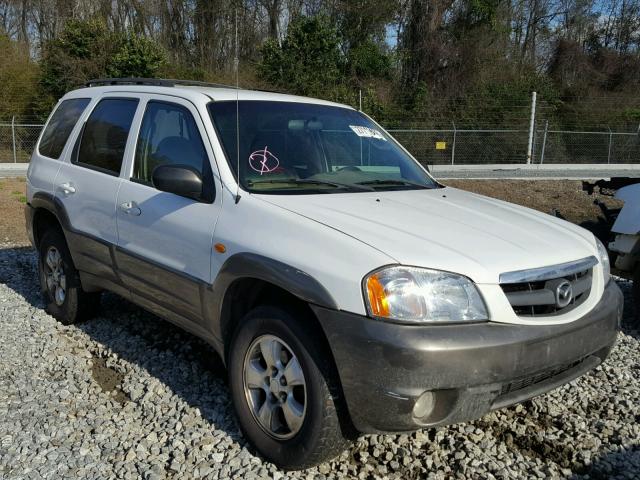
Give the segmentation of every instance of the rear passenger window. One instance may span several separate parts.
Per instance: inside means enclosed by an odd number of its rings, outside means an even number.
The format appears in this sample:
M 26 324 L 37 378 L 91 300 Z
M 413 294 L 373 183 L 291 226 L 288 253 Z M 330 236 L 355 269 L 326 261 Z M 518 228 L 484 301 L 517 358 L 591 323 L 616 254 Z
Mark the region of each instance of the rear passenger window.
M 89 117 L 84 128 L 76 162 L 80 165 L 106 172 L 117 176 L 120 171 L 130 128 L 138 103 L 138 99 L 129 99 L 115 98 L 101 100 L 97 105 Z
M 76 98 L 62 101 L 51 117 L 43 133 L 38 149 L 39 154 L 54 159 L 58 159 L 62 152 L 70 134 L 81 115 L 91 100 L 87 98 Z
M 157 166 L 170 164 L 175 165 L 184 165 L 192 167 L 203 177 L 205 176 L 205 166 L 208 158 L 194 118 L 188 109 L 176 104 L 156 101 L 152 101 L 147 104 L 140 131 L 136 152 L 133 175 L 133 179 L 150 185 L 153 171 Z

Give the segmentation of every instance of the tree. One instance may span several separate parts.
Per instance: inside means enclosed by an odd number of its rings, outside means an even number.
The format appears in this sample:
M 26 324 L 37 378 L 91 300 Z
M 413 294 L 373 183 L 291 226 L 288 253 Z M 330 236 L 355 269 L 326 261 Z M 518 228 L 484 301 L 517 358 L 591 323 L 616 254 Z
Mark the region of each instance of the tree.
M 10 40 L 6 35 L 0 34 L 0 49 L 3 53 L 0 57 L 0 118 L 9 119 L 13 116 L 30 115 L 33 99 L 37 97 L 37 84 L 38 66 L 30 58 L 28 48 L 25 44 Z
M 270 39 L 261 48 L 262 60 L 259 66 L 259 72 L 270 84 L 296 94 L 320 96 L 329 91 L 339 83 L 344 66 L 344 62 L 339 49 L 339 38 L 336 29 L 324 15 L 313 17 L 300 17 L 292 22 L 281 45 Z
M 69 21 L 58 38 L 45 44 L 41 65 L 42 69 L 41 82 L 46 96 L 44 109 L 69 90 L 81 85 L 91 78 L 136 76 L 141 77 L 154 77 L 165 62 L 165 54 L 156 43 L 147 38 L 135 36 L 128 32 L 111 32 L 104 23 L 98 20 L 80 21 Z
M 160 69 L 165 64 L 165 56 L 163 51 L 154 43 L 143 37 L 135 36 L 131 34 L 125 34 L 123 35 L 118 35 L 118 47 L 112 58 L 108 63 L 106 69 L 106 74 L 111 77 L 154 77 Z
M 402 59 L 402 82 L 404 86 L 412 89 L 421 83 L 430 83 L 446 65 L 445 61 L 447 44 L 443 27 L 446 14 L 456 0 L 409 0 L 406 24 L 401 37 Z

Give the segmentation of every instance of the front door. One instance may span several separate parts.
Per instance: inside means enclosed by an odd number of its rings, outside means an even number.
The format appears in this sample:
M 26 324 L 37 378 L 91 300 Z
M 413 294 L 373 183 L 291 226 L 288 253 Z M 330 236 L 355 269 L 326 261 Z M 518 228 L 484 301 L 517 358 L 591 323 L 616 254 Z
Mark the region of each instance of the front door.
M 214 228 L 220 211 L 222 195 L 215 195 L 216 186 L 213 173 L 212 154 L 198 111 L 190 102 L 176 99 L 152 98 L 147 101 L 140 127 L 129 179 L 124 180 L 118 192 L 117 207 L 118 245 L 116 251 L 116 261 L 121 278 L 131 291 L 138 303 L 146 304 L 153 303 L 196 322 L 202 319 L 201 287 L 211 282 L 211 263 Z M 160 191 L 154 187 L 152 179 L 154 167 L 167 164 L 187 165 L 197 170 L 210 194 L 209 199 L 200 201 Z

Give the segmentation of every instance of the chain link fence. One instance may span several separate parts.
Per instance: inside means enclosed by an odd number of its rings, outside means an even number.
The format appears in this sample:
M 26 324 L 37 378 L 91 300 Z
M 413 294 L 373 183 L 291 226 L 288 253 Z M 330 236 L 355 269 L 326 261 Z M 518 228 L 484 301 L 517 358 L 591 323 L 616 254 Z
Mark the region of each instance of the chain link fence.
M 527 162 L 529 130 L 479 129 L 452 129 L 389 129 L 390 133 L 422 163 L 426 165 L 518 164 Z M 551 128 L 535 128 L 532 146 L 531 163 L 578 164 L 640 163 L 640 132 L 550 130 Z M 28 162 L 44 125 L 33 123 L 0 122 L 0 162 L 17 163 Z
M 16 123 L 14 120 L 9 122 L 0 122 L 0 163 L 23 163 L 29 161 L 32 152 L 36 144 L 43 126 L 42 124 L 32 123 Z
M 529 131 L 523 130 L 478 129 L 392 129 L 388 131 L 422 163 L 430 165 L 454 164 L 519 164 L 527 162 Z M 640 134 L 636 132 L 621 132 L 605 131 L 601 132 L 554 130 L 546 129 L 535 129 L 532 147 L 531 164 L 549 163 L 554 164 L 585 164 L 640 163 Z

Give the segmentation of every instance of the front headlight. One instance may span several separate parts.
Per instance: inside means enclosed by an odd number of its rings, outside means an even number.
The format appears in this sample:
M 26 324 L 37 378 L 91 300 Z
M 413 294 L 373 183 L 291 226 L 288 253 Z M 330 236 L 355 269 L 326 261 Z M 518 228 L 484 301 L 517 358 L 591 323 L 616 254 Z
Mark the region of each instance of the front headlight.
M 368 310 L 371 316 L 409 323 L 444 323 L 488 320 L 488 313 L 479 291 L 471 280 L 461 275 L 435 270 L 412 267 L 392 266 L 374 272 L 364 279 L 364 292 Z
M 603 271 L 604 279 L 604 285 L 606 286 L 610 279 L 610 261 L 608 252 L 605 246 L 600 240 L 596 238 L 596 241 L 598 253 L 598 258 L 600 262 Z

